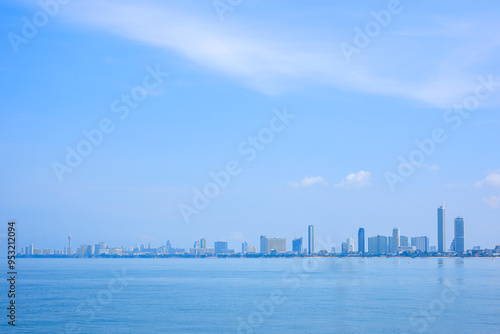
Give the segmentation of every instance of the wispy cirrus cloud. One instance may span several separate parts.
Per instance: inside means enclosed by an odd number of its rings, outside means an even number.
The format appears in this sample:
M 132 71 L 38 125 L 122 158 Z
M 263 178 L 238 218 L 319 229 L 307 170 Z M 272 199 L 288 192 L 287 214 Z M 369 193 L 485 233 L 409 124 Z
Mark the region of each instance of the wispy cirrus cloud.
M 500 38 L 484 38 L 484 31 L 495 31 L 495 21 L 482 22 L 470 17 L 461 18 L 460 24 L 449 24 L 454 21 L 445 19 L 429 21 L 430 27 L 424 28 L 414 24 L 404 28 L 404 34 L 397 30 L 398 25 L 388 27 L 385 33 L 392 37 L 370 44 L 370 50 L 348 65 L 336 45 L 346 38 L 337 34 L 354 24 L 348 20 L 330 20 L 331 27 L 312 34 L 297 26 L 281 25 L 277 21 L 274 26 L 265 25 L 243 17 L 231 26 L 222 25 L 213 12 L 202 13 L 193 9 L 193 2 L 172 1 L 167 3 L 156 1 L 127 2 L 114 0 L 105 1 L 90 0 L 83 2 L 72 2 L 61 15 L 71 24 L 77 23 L 141 43 L 174 52 L 212 71 L 235 79 L 243 84 L 268 94 L 275 94 L 296 89 L 312 83 L 367 93 L 394 96 L 415 100 L 434 106 L 447 107 L 475 89 L 475 75 L 469 75 L 486 59 L 493 59 L 500 44 Z M 451 46 L 435 52 L 434 44 Z M 408 41 L 408 35 L 418 39 L 418 43 Z M 430 28 L 434 31 L 430 39 L 425 33 Z M 422 11 L 413 15 L 426 16 Z M 444 31 L 440 35 L 435 31 Z
M 354 173 L 352 173 L 347 176 L 339 183 L 334 186 L 336 188 L 344 188 L 348 189 L 355 188 L 362 188 L 370 185 L 371 174 L 370 172 L 361 170 L 361 171 Z
M 484 202 L 490 206 L 491 208 L 495 208 L 500 207 L 500 195 L 498 196 L 490 195 L 492 196 L 483 198 L 483 202 Z
M 289 182 L 288 185 L 295 188 L 299 188 L 310 187 L 316 184 L 322 184 L 326 186 L 327 182 L 323 177 L 319 176 L 315 176 L 311 177 L 312 176 L 305 176 L 301 181 L 297 182 Z

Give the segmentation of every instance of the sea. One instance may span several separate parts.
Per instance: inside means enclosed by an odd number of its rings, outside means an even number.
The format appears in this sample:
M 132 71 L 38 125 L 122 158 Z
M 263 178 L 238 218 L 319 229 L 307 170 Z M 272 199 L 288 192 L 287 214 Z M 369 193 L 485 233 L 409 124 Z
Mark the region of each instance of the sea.
M 25 258 L 17 260 L 15 327 L 8 325 L 7 294 L 9 287 L 4 281 L 0 286 L 4 291 L 0 291 L 3 312 L 0 333 L 350 333 L 500 333 L 500 259 L 484 258 L 206 258 L 111 258 L 107 259 L 67 258 Z

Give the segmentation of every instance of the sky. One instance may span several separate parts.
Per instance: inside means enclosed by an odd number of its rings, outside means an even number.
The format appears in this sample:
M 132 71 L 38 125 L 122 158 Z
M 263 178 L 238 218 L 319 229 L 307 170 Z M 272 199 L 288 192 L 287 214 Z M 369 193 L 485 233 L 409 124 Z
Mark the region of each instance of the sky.
M 429 235 L 431 245 L 437 245 L 437 208 L 445 202 L 447 247 L 453 239 L 453 218 L 460 214 L 465 219 L 465 248 L 479 245 L 488 249 L 500 244 L 500 65 L 499 4 L 492 1 L 482 7 L 472 2 L 438 1 L 274 1 L 116 1 L 1 1 L 0 77 L 2 82 L 0 112 L 0 216 L 5 226 L 0 235 L 5 242 L 8 220 L 17 221 L 19 247 L 33 243 L 36 248 L 64 249 L 71 233 L 73 245 L 107 242 L 111 246 L 143 244 L 164 245 L 169 239 L 174 247 L 189 248 L 202 237 L 212 246 L 214 241 L 228 241 L 230 248 L 241 249 L 241 241 L 258 247 L 260 235 L 287 238 L 289 250 L 294 237 L 307 237 L 307 225 L 315 225 L 316 240 L 329 240 L 337 247 L 364 226 L 367 236 L 390 235 L 397 226 L 406 237 Z

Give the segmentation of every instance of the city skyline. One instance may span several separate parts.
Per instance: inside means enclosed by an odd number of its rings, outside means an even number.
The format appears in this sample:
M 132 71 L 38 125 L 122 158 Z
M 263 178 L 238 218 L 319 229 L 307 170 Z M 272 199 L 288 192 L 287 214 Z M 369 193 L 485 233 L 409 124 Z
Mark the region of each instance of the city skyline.
M 378 234 L 377 236 L 365 237 L 365 228 L 359 227 L 357 235 L 357 249 L 355 246 L 354 236 L 348 237 L 346 241 L 340 243 L 340 247 L 341 253 L 348 254 L 354 253 L 365 254 L 365 242 L 368 241 L 368 253 L 375 254 L 396 253 L 401 250 L 405 250 L 414 251 L 415 249 L 424 252 L 429 252 L 431 247 L 428 236 L 407 236 L 401 235 L 399 226 L 392 229 L 392 235 L 386 236 Z M 249 245 L 247 241 L 243 241 L 241 245 L 242 253 L 246 253 L 249 248 L 253 249 L 255 253 L 266 254 L 275 254 L 286 253 L 290 251 L 301 253 L 303 252 L 310 255 L 318 252 L 315 249 L 315 232 L 314 225 L 307 225 L 308 242 L 307 247 L 303 249 L 302 238 L 294 238 L 289 247 L 286 238 L 278 237 L 268 237 L 265 235 L 260 235 L 258 247 Z M 456 216 L 454 220 L 454 238 L 449 247 L 440 245 L 439 240 L 444 240 L 445 224 L 446 219 L 444 203 L 437 209 L 438 213 L 436 222 L 438 239 L 438 246 L 431 246 L 436 248 L 437 253 L 454 252 L 464 254 L 467 249 L 465 245 L 465 225 L 463 216 Z M 225 254 L 240 253 L 234 248 L 228 247 L 228 241 L 214 241 L 213 254 Z M 200 256 L 198 249 L 207 250 L 207 239 L 204 237 L 195 241 L 193 246 L 188 253 L 193 253 Z M 68 237 L 68 247 L 64 248 L 63 254 L 71 254 L 71 234 Z M 480 245 L 475 245 L 470 249 L 480 249 Z M 326 245 L 324 239 L 320 239 L 323 247 Z M 334 249 L 336 244 L 333 243 L 328 246 Z M 319 251 L 324 251 L 329 252 L 328 249 L 323 248 Z M 105 243 L 101 243 L 95 245 L 96 248 Z M 150 242 L 148 250 L 152 248 L 152 244 Z M 33 255 L 33 243 L 30 248 Z M 122 246 L 123 249 L 131 247 Z M 169 240 L 166 245 L 170 245 Z M 22 249 L 28 249 L 28 246 Z

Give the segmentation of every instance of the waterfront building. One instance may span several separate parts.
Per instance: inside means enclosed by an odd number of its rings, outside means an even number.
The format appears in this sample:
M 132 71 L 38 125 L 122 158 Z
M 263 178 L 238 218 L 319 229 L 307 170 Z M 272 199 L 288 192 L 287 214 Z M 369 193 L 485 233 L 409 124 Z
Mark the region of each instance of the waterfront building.
M 417 250 L 422 251 L 420 252 L 428 253 L 430 249 L 429 246 L 429 238 L 425 236 L 421 236 L 419 237 L 412 237 L 411 240 L 411 246 L 415 246 Z
M 378 235 L 373 237 L 368 238 L 368 252 L 371 254 L 378 255 L 387 254 L 388 248 L 388 238 L 385 236 L 382 236 Z
M 314 252 L 314 242 L 315 244 L 314 235 L 314 227 L 313 225 L 309 225 L 308 228 L 308 254 L 313 254 Z
M 365 252 L 365 229 L 363 228 L 359 228 L 358 233 L 358 251 L 360 254 L 364 254 Z
M 398 250 L 400 246 L 400 232 L 399 228 L 394 228 L 393 230 L 392 237 L 390 240 L 390 252 L 392 253 L 396 253 Z
M 463 217 L 459 216 L 457 216 L 454 221 L 454 232 L 455 240 L 454 238 L 455 244 L 455 252 L 462 254 L 465 252 L 464 229 L 464 221 Z
M 447 250 L 445 250 L 446 245 L 445 228 L 445 209 L 444 202 L 442 206 L 438 208 L 437 213 L 438 211 L 438 225 L 437 223 L 438 231 L 438 246 L 437 250 L 439 253 L 443 253 Z
M 226 242 L 218 241 L 214 243 L 214 246 L 215 254 L 223 253 L 224 250 L 228 250 L 228 243 Z
M 263 254 L 268 254 L 268 238 L 266 236 L 262 235 L 261 234 L 260 241 L 260 253 Z
M 303 238 L 297 238 L 292 241 L 292 251 L 299 253 L 299 254 L 302 253 L 302 246 Z

